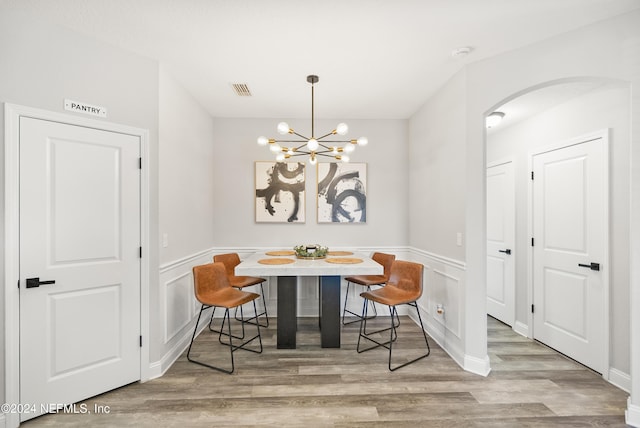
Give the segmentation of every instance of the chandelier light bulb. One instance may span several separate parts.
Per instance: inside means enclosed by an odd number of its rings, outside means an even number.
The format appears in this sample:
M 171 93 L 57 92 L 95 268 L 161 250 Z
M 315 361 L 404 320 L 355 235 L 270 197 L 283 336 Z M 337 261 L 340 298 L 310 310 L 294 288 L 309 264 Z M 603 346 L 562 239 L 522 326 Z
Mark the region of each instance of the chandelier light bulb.
M 310 138 L 307 144 L 307 148 L 311 151 L 315 151 L 318 149 L 319 145 L 318 141 L 314 138 Z
M 316 158 L 315 153 L 311 153 L 309 160 L 309 162 L 311 165 L 315 165 L 317 163 L 317 159 Z
M 335 155 L 339 154 L 339 152 L 338 147 L 335 147 L 334 145 L 332 152 Z
M 282 135 L 289 133 L 290 130 L 289 125 L 285 122 L 280 122 L 279 124 L 278 122 L 277 129 L 278 133 Z
M 266 146 L 268 143 L 268 138 L 263 136 L 259 136 L 261 137 L 258 137 L 257 142 L 260 146 Z
M 270 150 L 275 153 L 279 152 L 281 151 L 281 147 L 276 143 L 270 145 Z
M 345 153 L 352 153 L 355 149 L 355 145 L 354 145 L 350 143 L 346 145 L 343 150 L 344 150 Z
M 366 146 L 368 144 L 368 140 L 367 137 L 361 137 L 357 139 L 357 144 L 362 146 Z
M 345 155 L 342 155 L 340 158 L 340 160 L 344 163 L 348 163 L 350 159 L 349 156 Z
M 285 154 L 283 153 L 281 153 L 276 156 L 276 161 L 281 162 L 285 160 Z
M 346 135 L 348 131 L 348 125 L 345 123 L 339 123 L 336 128 L 336 133 L 339 135 Z

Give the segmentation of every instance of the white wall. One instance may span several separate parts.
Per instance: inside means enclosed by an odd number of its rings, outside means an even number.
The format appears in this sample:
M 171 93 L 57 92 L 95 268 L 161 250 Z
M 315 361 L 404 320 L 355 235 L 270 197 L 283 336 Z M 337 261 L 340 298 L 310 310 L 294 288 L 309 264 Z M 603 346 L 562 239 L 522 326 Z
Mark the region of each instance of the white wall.
M 514 252 L 517 267 L 516 292 L 517 303 L 516 321 L 527 326 L 530 303 L 527 299 L 528 261 L 527 256 L 529 241 L 527 225 L 529 208 L 528 189 L 530 179 L 529 170 L 529 154 L 532 149 L 547 146 L 602 129 L 610 129 L 610 257 L 610 323 L 611 352 L 610 366 L 629 376 L 629 342 L 630 326 L 629 311 L 617 309 L 626 307 L 629 300 L 629 214 L 630 174 L 629 162 L 630 152 L 630 89 L 628 85 L 607 85 L 542 112 L 526 120 L 503 129 L 496 127 L 487 140 L 487 163 L 510 157 L 514 159 L 514 175 L 516 179 L 516 247 Z
M 410 226 L 411 231 L 409 244 L 414 247 L 463 262 L 465 258 L 464 245 L 457 246 L 457 234 L 465 232 L 465 195 L 463 191 L 466 179 L 465 162 L 466 115 L 465 102 L 467 90 L 466 75 L 464 71 L 457 74 L 413 115 L 410 122 L 410 183 L 411 195 L 409 204 Z
M 106 107 L 108 111 L 107 121 L 150 130 L 149 138 L 151 174 L 150 227 L 157 229 L 157 179 L 152 179 L 157 173 L 157 135 L 158 119 L 157 104 L 158 68 L 155 62 L 99 42 L 82 37 L 75 33 L 27 17 L 20 14 L 4 11 L 0 17 L 0 103 L 8 102 L 63 113 L 63 99 L 68 98 Z M 4 207 L 4 129 L 3 116 L 0 116 L 0 146 L 0 199 Z M 157 264 L 157 236 L 152 236 L 148 256 Z M 4 370 L 0 370 L 0 401 L 5 402 L 5 383 Z M 5 327 L 3 314 L 0 320 L 0 349 L 4 350 Z M 4 244 L 0 249 L 0 275 L 4 280 Z M 4 237 L 4 209 L 0 221 L 0 236 Z M 0 297 L 0 306 L 4 312 L 4 283 Z M 4 352 L 0 352 L 0 367 L 4 368 Z M 150 280 L 157 283 L 157 276 Z
M 159 189 L 160 261 L 162 265 L 209 248 L 213 245 L 216 201 L 214 197 L 215 181 L 214 165 L 217 145 L 214 139 L 214 122 L 205 110 L 175 81 L 171 75 L 161 68 L 159 86 Z M 162 244 L 165 233 L 167 238 L 166 247 Z
M 211 262 L 208 251 L 214 244 L 213 226 L 214 222 L 214 154 L 215 150 L 213 120 L 195 100 L 164 68 L 160 66 L 159 79 L 159 224 L 158 238 L 160 245 L 160 265 L 151 268 L 158 269 L 157 299 L 152 316 L 157 328 L 152 331 L 153 348 L 150 357 L 153 375 L 158 375 L 164 371 L 181 351 L 184 345 L 184 336 L 188 335 L 197 304 L 193 296 L 193 284 L 191 269 L 194 265 Z
M 351 162 L 367 163 L 367 224 L 318 224 L 316 220 L 316 168 L 306 163 L 306 224 L 255 223 L 255 202 L 254 161 L 273 161 L 272 153 L 266 148 L 257 145 L 256 140 L 259 135 L 276 138 L 275 126 L 281 120 L 285 120 L 293 127 L 305 131 L 310 125 L 310 119 L 231 119 L 215 118 L 214 125 L 216 154 L 213 164 L 215 179 L 215 189 L 214 194 L 215 214 L 212 219 L 216 246 L 236 247 L 247 246 L 279 247 L 290 248 L 301 243 L 317 243 L 331 247 L 393 246 L 404 245 L 408 242 L 409 230 L 407 209 L 409 190 L 407 170 L 408 154 L 407 120 L 351 120 L 345 117 L 339 120 L 316 120 L 315 130 L 330 132 L 340 120 L 349 124 L 348 139 L 366 135 L 369 140 L 368 146 L 356 148 L 351 157 Z
M 463 300 L 465 293 L 465 279 L 464 246 L 458 244 L 458 233 L 462 233 L 462 243 L 464 243 L 465 222 L 465 198 L 464 189 L 466 178 L 465 166 L 466 108 L 466 75 L 464 70 L 455 76 L 417 111 L 410 120 L 410 159 L 409 178 L 410 194 L 409 203 L 410 231 L 409 244 L 413 250 L 413 260 L 425 264 L 424 292 L 419 304 L 429 333 L 461 366 L 465 367 L 465 353 L 464 332 L 466 315 Z M 438 315 L 435 308 L 438 303 L 444 306 L 444 314 Z M 466 367 L 481 374 L 487 370 L 483 367 Z

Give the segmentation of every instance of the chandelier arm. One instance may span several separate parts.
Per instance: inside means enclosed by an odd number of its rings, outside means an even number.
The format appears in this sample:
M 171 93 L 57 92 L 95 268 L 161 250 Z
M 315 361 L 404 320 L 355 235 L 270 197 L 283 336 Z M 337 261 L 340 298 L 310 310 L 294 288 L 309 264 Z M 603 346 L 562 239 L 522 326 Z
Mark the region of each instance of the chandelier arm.
M 306 144 L 308 142 L 305 140 L 273 140 L 277 143 L 302 143 Z
M 347 143 L 351 143 L 351 140 L 325 140 L 321 142 L 326 144 L 329 143 L 339 143 L 343 144 Z
M 297 132 L 292 130 L 291 134 L 292 132 L 293 134 L 298 136 L 299 137 L 308 141 L 310 138 L 307 137 L 298 133 Z
M 293 148 L 293 151 L 296 152 L 304 153 L 309 154 L 309 152 L 307 152 L 300 150 L 302 148 L 306 146 L 306 142 L 303 142 L 305 143 L 297 147 Z
M 335 134 L 334 133 L 333 131 L 331 132 L 330 132 L 320 137 L 316 138 L 316 140 L 320 141 L 322 139 L 328 137 Z

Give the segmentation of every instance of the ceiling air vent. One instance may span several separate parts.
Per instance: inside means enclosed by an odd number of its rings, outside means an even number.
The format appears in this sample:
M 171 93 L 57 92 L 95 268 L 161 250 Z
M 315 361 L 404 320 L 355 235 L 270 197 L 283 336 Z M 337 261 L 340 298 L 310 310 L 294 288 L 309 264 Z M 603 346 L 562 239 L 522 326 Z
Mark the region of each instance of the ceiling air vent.
M 232 83 L 231 85 L 238 96 L 251 96 L 251 93 L 247 85 L 248 84 L 240 83 Z

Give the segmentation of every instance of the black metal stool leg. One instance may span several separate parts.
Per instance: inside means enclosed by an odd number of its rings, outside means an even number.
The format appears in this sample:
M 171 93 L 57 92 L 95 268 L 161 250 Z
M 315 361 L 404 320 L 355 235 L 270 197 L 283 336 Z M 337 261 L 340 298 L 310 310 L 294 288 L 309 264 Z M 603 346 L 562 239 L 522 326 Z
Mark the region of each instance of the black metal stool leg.
M 345 298 L 344 309 L 343 307 L 342 321 L 343 325 L 353 324 L 351 323 L 359 322 L 361 315 L 353 312 L 347 309 L 348 298 L 350 283 L 350 281 L 347 281 L 347 288 Z M 354 320 L 345 322 L 346 313 L 349 313 L 355 316 L 357 318 Z M 377 315 L 377 310 L 374 302 L 370 302 L 373 308 L 374 314 L 367 319 L 375 318 Z M 371 290 L 371 286 L 367 286 L 367 291 Z
M 263 287 L 263 283 L 260 283 L 261 292 L 261 296 L 263 303 L 264 311 L 258 314 L 257 311 L 255 316 L 247 319 L 239 319 L 237 316 L 237 307 L 234 314 L 235 319 L 238 321 L 249 324 L 254 324 L 253 319 L 256 319 L 256 322 L 260 322 L 258 321 L 259 316 L 264 315 L 266 319 L 266 323 L 259 325 L 264 328 L 269 328 L 269 320 L 267 310 L 267 304 L 265 296 Z
M 237 337 L 231 334 L 231 319 L 229 309 L 225 307 L 225 312 L 219 336 L 219 341 L 222 335 L 229 337 L 229 342 L 228 344 L 221 341 L 221 343 L 229 347 L 231 363 L 231 369 L 214 366 L 191 358 L 191 352 L 196 336 L 200 319 L 203 311 L 211 307 L 203 304 L 199 313 L 189 347 L 187 353 L 187 358 L 190 362 L 222 372 L 229 374 L 233 373 L 235 369 L 234 356 L 233 354 L 236 350 L 241 349 L 255 353 L 262 353 L 263 349 L 261 338 L 260 327 L 259 323 L 255 323 L 257 330 L 257 335 L 237 345 L 233 345 L 233 339 Z M 256 339 L 258 339 L 259 343 L 259 350 L 251 349 L 245 347 L 250 343 Z M 227 325 L 227 332 L 223 333 L 225 322 Z M 256 303 L 253 299 L 254 311 L 256 311 Z

